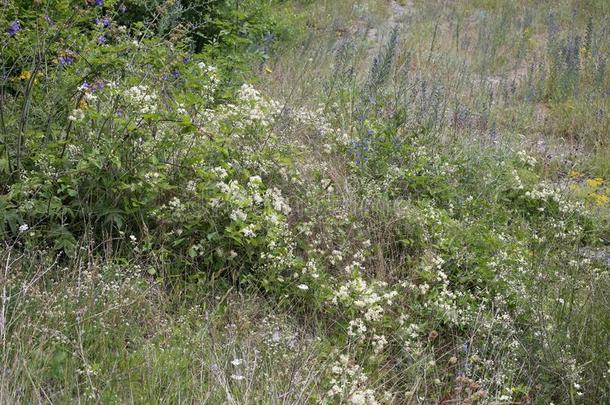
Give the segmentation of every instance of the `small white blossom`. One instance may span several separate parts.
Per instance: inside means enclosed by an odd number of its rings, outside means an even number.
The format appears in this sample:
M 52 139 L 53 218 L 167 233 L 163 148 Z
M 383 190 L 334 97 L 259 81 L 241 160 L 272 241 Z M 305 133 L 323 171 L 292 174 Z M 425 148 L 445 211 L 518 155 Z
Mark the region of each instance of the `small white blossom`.
M 79 109 L 74 109 L 70 115 L 68 116 L 68 120 L 75 122 L 80 121 L 84 119 L 84 114 L 83 110 Z

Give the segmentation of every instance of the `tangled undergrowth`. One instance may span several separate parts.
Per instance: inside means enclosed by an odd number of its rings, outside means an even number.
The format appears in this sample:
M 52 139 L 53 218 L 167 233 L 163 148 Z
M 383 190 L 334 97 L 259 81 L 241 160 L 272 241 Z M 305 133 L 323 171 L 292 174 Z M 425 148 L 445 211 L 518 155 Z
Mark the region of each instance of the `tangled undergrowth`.
M 365 65 L 371 34 L 336 40 L 345 33 L 321 15 L 341 16 L 356 27 L 363 17 L 385 13 L 347 0 L 333 4 L 275 3 L 245 2 L 213 23 L 226 29 L 202 41 L 187 35 L 178 2 L 145 3 L 155 12 L 149 20 L 125 21 L 130 4 L 98 1 L 72 7 L 70 2 L 49 3 L 44 14 L 9 1 L 1 18 L 3 72 L 0 97 L 0 225 L 2 269 L 0 403 L 100 403 L 464 403 L 604 403 L 610 400 L 610 252 L 608 187 L 602 167 L 581 157 L 554 158 L 516 135 L 526 127 L 533 130 L 532 116 L 507 118 L 516 109 L 543 101 L 558 109 L 569 99 L 606 107 L 609 76 L 594 76 L 609 32 L 595 26 L 592 11 L 608 12 L 602 1 L 589 4 L 582 69 L 574 71 L 569 58 L 573 33 L 559 31 L 556 13 L 549 17 L 548 52 L 531 77 L 542 77 L 547 90 L 535 93 L 530 80 L 514 80 L 506 94 L 479 78 L 503 67 L 482 63 L 483 50 L 459 43 L 455 55 L 435 42 L 452 31 L 437 25 L 422 50 L 401 45 L 415 40 L 397 26 L 386 30 L 369 67 Z M 482 33 L 490 24 L 515 20 L 530 45 L 513 52 L 525 61 L 540 50 L 532 43 L 540 16 L 491 2 L 486 6 L 463 1 L 448 20 L 474 16 Z M 401 17 L 426 27 L 439 4 L 402 6 L 391 2 Z M 592 124 L 582 147 L 606 148 L 603 120 Z M 454 86 L 428 79 L 447 74 L 461 57 L 469 70 Z M 571 138 L 551 119 L 541 132 Z M 277 87 L 279 71 L 294 81 L 289 89 Z M 274 17 L 292 19 L 294 39 Z M 493 47 L 505 48 L 507 39 L 498 27 Z M 591 86 L 590 98 L 581 97 L 576 85 Z M 269 45 L 283 32 L 285 44 Z M 234 70 L 227 67 L 238 58 L 244 64 Z M 308 40 L 324 44 L 307 48 Z

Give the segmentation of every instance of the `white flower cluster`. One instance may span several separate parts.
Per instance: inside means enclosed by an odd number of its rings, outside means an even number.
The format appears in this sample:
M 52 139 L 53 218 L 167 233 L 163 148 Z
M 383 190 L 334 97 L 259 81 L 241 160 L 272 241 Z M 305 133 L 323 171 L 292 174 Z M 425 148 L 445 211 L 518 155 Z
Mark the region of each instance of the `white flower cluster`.
M 218 71 L 216 67 L 211 65 L 206 64 L 203 62 L 201 62 L 197 65 L 201 72 L 204 76 L 203 80 L 198 84 L 203 87 L 199 93 L 202 98 L 205 102 L 210 103 L 214 101 L 214 96 L 217 89 L 220 84 L 220 80 L 218 76 Z
M 335 145 L 347 146 L 352 140 L 351 136 L 346 132 L 334 126 L 328 119 L 328 115 L 324 110 L 324 106 L 320 106 L 317 110 L 311 110 L 306 108 L 302 108 L 295 110 L 287 111 L 290 117 L 301 127 L 310 128 L 315 132 L 311 139 L 315 148 L 319 148 L 321 143 L 323 151 L 328 154 L 332 152 Z
M 74 109 L 70 115 L 68 116 L 68 120 L 74 122 L 78 122 L 83 120 L 85 115 L 83 110 L 79 108 L 80 109 Z
M 379 404 L 372 389 L 366 387 L 368 378 L 360 366 L 352 359 L 348 356 L 342 354 L 333 364 L 330 369 L 332 376 L 330 383 L 331 387 L 327 393 L 328 398 L 340 400 L 342 398 L 347 399 L 347 403 L 361 405 L 375 405 Z
M 137 85 L 131 87 L 124 92 L 125 96 L 129 102 L 133 105 L 140 114 L 149 114 L 157 112 L 157 96 L 155 92 L 151 90 L 147 87 L 143 85 Z
M 524 195 L 527 198 L 531 200 L 545 202 L 552 202 L 557 204 L 560 212 L 565 213 L 580 213 L 582 210 L 582 204 L 577 203 L 567 200 L 564 194 L 562 193 L 560 188 L 548 182 L 541 182 L 537 187 L 530 191 L 526 191 Z M 539 207 L 539 211 L 544 211 L 545 207 Z
M 245 186 L 235 179 L 228 179 L 229 175 L 226 169 L 222 167 L 217 167 L 210 170 L 217 176 L 216 187 L 219 193 L 217 197 L 211 198 L 208 203 L 213 208 L 225 207 L 230 210 L 229 217 L 242 234 L 248 238 L 255 238 L 259 229 L 266 228 L 268 234 L 273 233 L 272 229 L 277 228 L 277 233 L 286 226 L 284 217 L 289 214 L 291 209 L 280 190 L 276 188 L 265 189 L 265 186 L 260 176 L 251 176 Z
M 276 101 L 264 97 L 251 85 L 247 84 L 243 84 L 237 95 L 238 99 L 238 104 L 229 104 L 225 106 L 224 111 L 225 116 L 231 120 L 236 127 L 242 129 L 257 125 L 267 128 L 273 125 L 275 121 L 275 116 L 281 112 L 281 105 Z
M 533 167 L 537 164 L 537 160 L 533 157 L 527 154 L 527 152 L 523 150 L 521 150 L 517 152 L 517 156 L 520 162 L 526 165 L 526 166 Z
M 431 307 L 436 309 L 447 320 L 458 325 L 465 323 L 468 318 L 463 316 L 463 310 L 459 308 L 456 301 L 465 293 L 452 290 L 449 279 L 443 268 L 445 260 L 438 255 L 433 255 L 429 258 L 429 262 L 423 264 L 423 271 L 433 277 L 432 282 L 434 286 L 434 296 L 424 300 L 424 307 Z M 417 286 L 422 296 L 425 296 L 431 288 L 426 282 Z
M 356 276 L 345 284 L 340 286 L 332 299 L 333 304 L 337 304 L 338 302 L 352 306 L 360 311 L 366 321 L 373 322 L 379 321 L 382 317 L 384 312 L 382 305 L 391 306 L 397 294 L 395 290 L 379 293 L 375 290 L 380 290 L 388 286 L 383 282 L 376 282 L 369 284 L 361 276 Z
M 381 324 L 386 308 L 391 307 L 394 299 L 398 293 L 393 290 L 387 291 L 387 284 L 383 282 L 374 282 L 369 284 L 361 276 L 357 275 L 339 287 L 338 291 L 334 295 L 331 302 L 336 305 L 341 304 L 355 311 L 357 315 L 349 321 L 347 334 L 358 342 L 371 342 L 375 355 L 380 354 L 383 350 L 387 343 L 387 338 L 382 334 L 378 333 L 381 328 Z
M 282 195 L 280 190 L 276 188 L 272 188 L 266 191 L 265 195 L 272 203 L 273 209 L 278 212 L 282 213 L 286 215 L 290 214 L 291 208 L 286 201 Z

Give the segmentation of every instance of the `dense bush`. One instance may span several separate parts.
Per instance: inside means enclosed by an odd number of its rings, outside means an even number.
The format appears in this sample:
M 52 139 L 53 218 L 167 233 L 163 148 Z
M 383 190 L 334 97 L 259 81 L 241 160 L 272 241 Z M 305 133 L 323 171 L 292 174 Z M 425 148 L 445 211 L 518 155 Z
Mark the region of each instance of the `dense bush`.
M 81 237 L 88 235 L 97 238 L 95 244 L 111 239 L 118 231 L 140 236 L 147 232 L 165 235 L 165 230 L 157 229 L 151 224 L 176 225 L 177 217 L 163 218 L 165 205 L 184 196 L 183 192 L 220 197 L 230 192 L 214 186 L 219 179 L 237 187 L 247 187 L 248 167 L 231 167 L 231 162 L 250 161 L 253 166 L 260 157 L 270 153 L 268 147 L 257 150 L 234 140 L 242 136 L 255 143 L 272 121 L 278 107 L 266 103 L 255 90 L 246 86 L 235 95 L 235 104 L 223 100 L 235 93 L 222 78 L 222 74 L 202 56 L 192 56 L 190 37 L 175 35 L 165 40 L 148 31 L 153 26 L 133 21 L 121 2 L 95 2 L 75 6 L 70 2 L 57 2 L 44 14 L 30 6 L 18 4 L 8 8 L 0 25 L 8 28 L 3 37 L 3 55 L 5 78 L 2 82 L 2 182 L 2 237 L 17 236 L 19 227 L 26 223 L 33 227 L 31 244 L 52 241 L 55 248 L 72 256 Z M 199 205 L 198 215 L 205 225 L 193 217 L 178 220 L 199 223 L 198 237 L 215 238 L 214 227 L 224 230 L 225 224 L 212 222 Z M 267 191 L 262 182 L 251 185 L 261 196 L 260 206 Z M 235 243 L 241 243 L 238 227 L 232 235 Z M 192 237 L 187 229 L 179 240 Z M 226 18 L 226 24 L 244 24 Z M 229 172 L 221 177 L 211 170 Z M 270 189 L 267 195 L 282 198 Z M 215 9 L 211 2 L 204 6 Z

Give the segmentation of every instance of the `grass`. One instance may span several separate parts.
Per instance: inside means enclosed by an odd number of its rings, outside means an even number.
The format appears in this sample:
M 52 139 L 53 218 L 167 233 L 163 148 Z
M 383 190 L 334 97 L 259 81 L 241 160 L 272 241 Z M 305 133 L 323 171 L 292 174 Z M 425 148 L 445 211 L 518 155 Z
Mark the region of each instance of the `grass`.
M 44 281 L 12 280 L 9 285 L 29 285 L 28 289 L 15 289 L 11 295 L 11 315 L 7 325 L 9 337 L 4 339 L 2 355 L 3 369 L 1 391 L 3 401 L 15 403 L 47 402 L 52 403 L 83 402 L 122 403 L 126 402 L 145 403 L 170 402 L 286 403 L 305 402 L 316 393 L 318 360 L 315 354 L 319 341 L 316 336 L 304 334 L 303 329 L 263 299 L 227 291 L 221 296 L 201 296 L 188 302 L 172 300 L 158 283 L 144 279 L 138 267 L 104 267 L 97 263 L 81 269 L 77 276 L 66 269 L 51 269 L 53 276 L 44 276 Z M 39 275 L 50 270 L 41 267 Z

